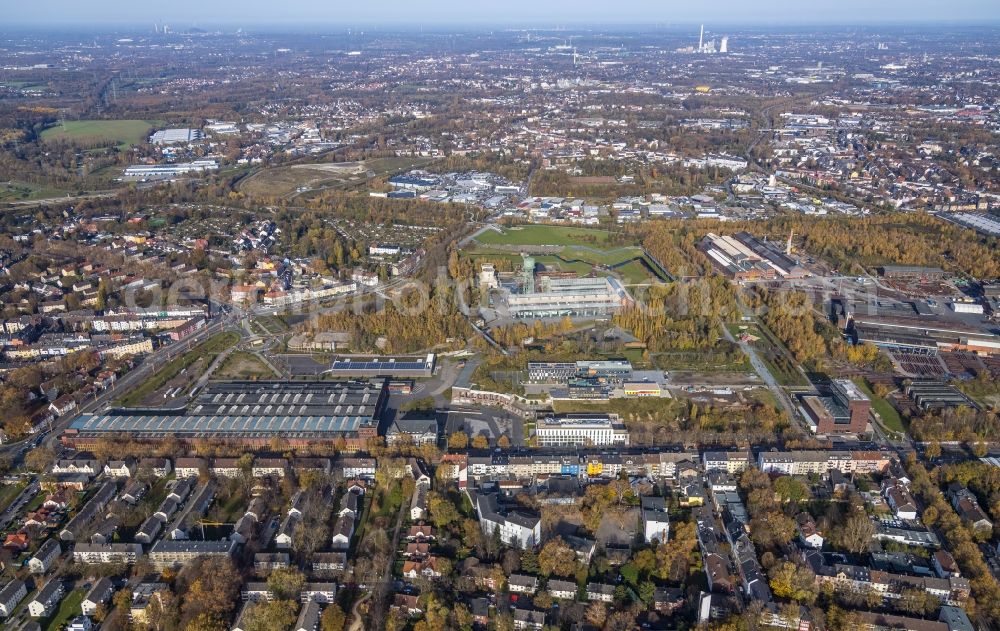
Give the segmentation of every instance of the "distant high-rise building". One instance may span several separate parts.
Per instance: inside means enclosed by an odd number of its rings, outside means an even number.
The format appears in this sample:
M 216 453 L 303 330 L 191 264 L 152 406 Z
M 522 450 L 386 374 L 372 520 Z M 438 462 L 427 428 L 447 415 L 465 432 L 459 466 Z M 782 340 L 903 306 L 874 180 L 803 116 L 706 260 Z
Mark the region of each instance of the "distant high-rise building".
M 728 37 L 724 36 L 721 40 L 720 49 L 719 47 L 719 52 L 724 54 L 728 52 Z
M 703 52 L 704 48 L 703 47 L 704 29 L 704 25 L 702 23 L 701 27 L 699 40 L 698 51 L 699 52 Z

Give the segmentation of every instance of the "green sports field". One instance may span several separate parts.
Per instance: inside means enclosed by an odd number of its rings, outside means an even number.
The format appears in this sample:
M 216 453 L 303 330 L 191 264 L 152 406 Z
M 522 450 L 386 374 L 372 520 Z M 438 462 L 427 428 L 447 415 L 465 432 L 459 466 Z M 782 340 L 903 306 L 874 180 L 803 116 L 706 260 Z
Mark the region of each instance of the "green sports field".
M 113 143 L 119 145 L 140 144 L 146 140 L 148 134 L 158 121 L 134 120 L 77 120 L 69 121 L 49 128 L 42 132 L 42 140 L 67 140 L 83 144 L 104 143 Z

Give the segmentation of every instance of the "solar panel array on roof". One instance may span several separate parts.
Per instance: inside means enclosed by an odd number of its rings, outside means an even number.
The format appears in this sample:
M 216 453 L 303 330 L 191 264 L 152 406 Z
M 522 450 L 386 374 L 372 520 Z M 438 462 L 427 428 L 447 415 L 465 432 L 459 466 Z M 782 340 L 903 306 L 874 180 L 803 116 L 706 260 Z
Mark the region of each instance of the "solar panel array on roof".
M 328 372 L 361 375 L 417 374 L 430 376 L 434 368 L 435 358 L 433 354 L 429 354 L 425 357 L 404 356 L 396 357 L 374 357 L 340 356 L 334 358 L 331 363 Z
M 331 368 L 335 370 L 357 370 L 361 371 L 382 370 L 425 370 L 426 364 L 422 361 L 405 362 L 385 361 L 372 361 L 362 362 L 350 360 L 336 360 L 331 363 Z

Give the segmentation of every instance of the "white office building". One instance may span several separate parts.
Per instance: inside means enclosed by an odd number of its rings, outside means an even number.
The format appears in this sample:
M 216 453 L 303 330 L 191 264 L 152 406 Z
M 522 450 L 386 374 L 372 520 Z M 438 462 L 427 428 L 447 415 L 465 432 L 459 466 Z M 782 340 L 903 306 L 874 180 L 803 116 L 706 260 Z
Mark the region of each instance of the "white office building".
M 539 419 L 536 426 L 536 435 L 538 446 L 599 446 L 628 445 L 630 441 L 628 431 L 617 415 L 609 414 L 566 414 Z

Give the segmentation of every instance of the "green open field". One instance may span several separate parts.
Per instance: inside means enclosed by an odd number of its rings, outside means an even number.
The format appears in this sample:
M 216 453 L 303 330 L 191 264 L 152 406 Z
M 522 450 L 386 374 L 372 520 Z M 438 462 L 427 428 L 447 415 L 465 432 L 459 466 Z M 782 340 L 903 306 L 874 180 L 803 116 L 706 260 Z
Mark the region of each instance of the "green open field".
M 653 272 L 654 267 L 639 245 L 611 243 L 611 232 L 587 228 L 540 225 L 531 225 L 506 229 L 502 234 L 492 230 L 482 233 L 476 238 L 474 247 L 462 249 L 461 255 L 473 259 L 510 260 L 514 269 L 520 268 L 521 256 L 509 250 L 521 246 L 548 246 L 559 248 L 558 252 L 534 255 L 535 261 L 548 269 L 585 275 L 593 273 L 600 275 L 617 274 L 629 285 L 647 282 L 654 278 L 669 280 Z
M 65 124 L 51 127 L 43 131 L 41 136 L 43 140 L 67 140 L 83 144 L 104 143 L 121 145 L 140 144 L 146 141 L 148 133 L 160 121 L 132 120 L 79 120 L 75 121 L 65 121 Z
M 375 177 L 390 176 L 425 166 L 434 159 L 415 157 L 400 157 L 398 158 L 377 158 L 356 163 L 326 163 L 304 164 L 263 169 L 242 180 L 239 185 L 239 190 L 248 196 L 290 197 L 317 190 L 336 188 L 348 188 L 368 182 L 369 172 Z M 360 173 L 353 170 L 354 166 L 361 167 Z M 300 193 L 299 189 L 310 189 Z
M 0 182 L 0 202 L 6 202 L 41 199 L 56 197 L 63 195 L 67 192 L 64 190 L 18 181 L 9 181 L 5 182 Z
M 243 493 L 235 492 L 224 502 L 215 502 L 212 507 L 212 511 L 213 521 L 217 521 L 225 524 L 234 524 L 244 513 L 248 499 Z
M 856 378 L 852 381 L 872 400 L 872 407 L 881 419 L 883 425 L 888 429 L 892 431 L 901 433 L 905 432 L 903 421 L 899 413 L 889 401 L 882 397 L 876 395 L 868 386 L 864 379 Z
M 210 365 L 217 355 L 237 343 L 240 338 L 236 332 L 226 332 L 217 334 L 179 357 L 171 361 L 118 401 L 121 406 L 132 407 L 139 405 L 151 394 L 161 388 L 182 371 L 190 366 L 200 359 L 206 358 L 206 366 Z
M 528 225 L 506 228 L 502 234 L 490 229 L 476 237 L 476 241 L 485 245 L 544 245 L 561 246 L 584 245 L 599 247 L 606 245 L 611 234 L 601 230 L 586 228 L 540 225 Z
M 631 261 L 616 269 L 616 270 L 626 282 L 632 284 L 644 282 L 649 279 L 649 273 L 646 267 L 637 261 Z

